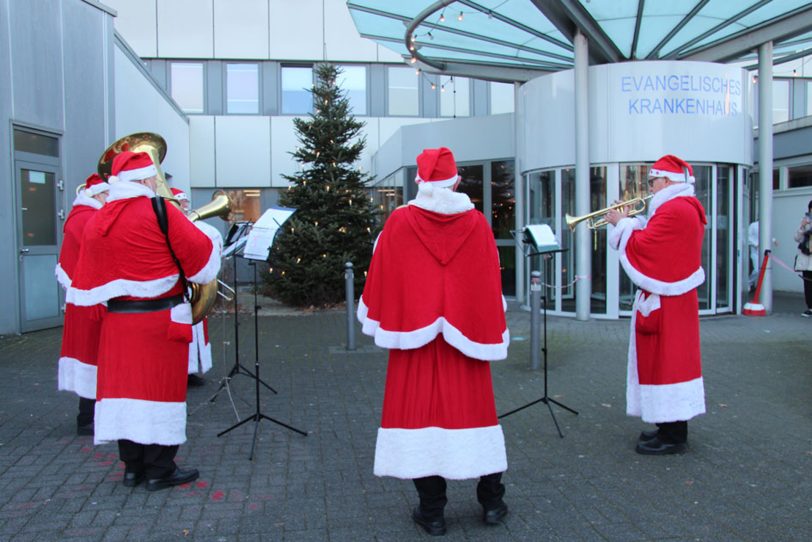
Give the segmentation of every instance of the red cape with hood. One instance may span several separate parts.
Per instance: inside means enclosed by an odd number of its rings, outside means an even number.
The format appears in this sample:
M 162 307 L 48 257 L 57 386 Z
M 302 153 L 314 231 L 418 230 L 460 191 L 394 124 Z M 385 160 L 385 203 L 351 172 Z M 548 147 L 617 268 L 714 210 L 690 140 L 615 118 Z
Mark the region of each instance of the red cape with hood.
M 185 442 L 186 410 L 186 386 L 191 328 L 191 304 L 182 303 L 170 309 L 135 313 L 108 312 L 104 318 L 101 331 L 94 440 L 97 444 L 125 438 L 143 444 L 175 445 Z M 111 186 L 109 201 L 87 225 L 74 280 L 68 294 L 68 300 L 78 305 L 89 305 L 117 298 L 152 299 L 181 294 L 178 269 L 170 254 L 166 239 L 160 229 L 149 198 L 154 195 L 151 190 L 137 183 L 119 181 Z M 209 237 L 172 205 L 167 205 L 168 233 L 174 252 L 190 282 L 206 283 L 215 278 L 220 266 L 220 237 Z
M 639 217 L 622 219 L 609 235 L 610 244 L 620 251 L 620 261 L 627 274 L 639 288 L 633 310 L 627 377 L 627 413 L 650 423 L 657 423 L 687 420 L 705 412 L 704 388 L 701 365 L 697 287 L 704 282 L 705 275 L 701 265 L 702 249 L 706 220 L 705 211 L 694 195 L 694 186 L 685 183 L 669 186 L 656 193 L 649 206 L 649 220 Z
M 96 399 L 97 364 L 97 355 L 101 325 L 100 313 L 104 311 L 104 306 L 79 306 L 66 302 L 60 357 L 58 363 L 58 389 L 75 392 L 78 396 L 89 399 Z M 74 201 L 73 206 L 65 222 L 63 230 L 63 242 L 55 272 L 58 282 L 67 290 L 71 285 L 79 255 L 82 237 L 86 226 L 89 221 L 102 206 L 101 202 L 88 196 L 81 191 Z
M 488 361 L 505 359 L 509 340 L 504 311 L 498 255 L 490 226 L 465 195 L 422 183 L 417 199 L 396 210 L 388 219 L 377 243 L 357 313 L 365 334 L 374 336 L 376 345 L 390 349 L 382 420 L 377 439 L 374 474 L 408 479 L 434 475 L 455 479 L 473 478 L 507 469 L 503 432 L 498 424 Z

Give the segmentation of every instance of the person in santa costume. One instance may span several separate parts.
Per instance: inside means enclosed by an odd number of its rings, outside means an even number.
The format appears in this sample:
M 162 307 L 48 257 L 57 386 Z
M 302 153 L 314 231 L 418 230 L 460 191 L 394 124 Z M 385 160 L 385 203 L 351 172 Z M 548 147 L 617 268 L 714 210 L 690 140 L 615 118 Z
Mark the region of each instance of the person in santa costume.
M 509 341 L 498 255 L 492 232 L 483 214 L 477 211 L 467 195 L 455 191 L 460 181 L 452 152 L 446 147 L 424 150 L 417 158 L 418 197 L 392 212 L 377 240 L 357 314 L 364 333 L 374 337 L 376 345 L 390 350 L 381 425 L 378 431 L 374 465 L 374 474 L 414 480 L 421 503 L 413 510 L 412 519 L 432 535 L 445 535 L 446 479 L 479 479 L 476 495 L 483 508 L 483 522 L 498 525 L 507 513 L 501 477 L 507 466 L 503 432 L 497 420 L 489 361 L 506 359 Z
M 96 394 L 97 354 L 101 323 L 99 311 L 103 312 L 105 307 L 98 305 L 87 307 L 66 303 L 61 350 L 58 365 L 58 389 L 76 393 L 79 398 L 79 412 L 77 416 L 77 435 L 93 435 L 94 410 Z M 67 291 L 71 284 L 79 254 L 83 232 L 89 220 L 105 204 L 110 186 L 94 173 L 87 178 L 82 189 L 78 193 L 63 228 L 63 242 L 55 272 L 58 283 Z
M 704 208 L 695 196 L 692 166 L 674 155 L 666 155 L 655 162 L 648 173 L 648 183 L 653 196 L 648 206 L 648 217 L 628 217 L 626 208 L 607 212 L 606 220 L 614 226 L 609 235 L 610 246 L 619 251 L 621 265 L 638 288 L 633 308 L 628 359 L 627 390 L 627 414 L 641 417 L 644 422 L 657 424 L 657 430 L 643 431 L 636 446 L 637 453 L 652 455 L 679 453 L 686 449 L 688 420 L 705 412 L 704 388 L 701 365 L 697 287 L 705 281 L 705 273 L 701 266 L 702 244 L 707 221 Z
M 74 278 L 68 293 L 68 301 L 76 305 L 89 306 L 107 302 L 107 312 L 102 322 L 100 339 L 94 443 L 99 444 L 117 440 L 121 459 L 125 464 L 124 486 L 133 487 L 146 480 L 147 490 L 157 490 L 192 481 L 198 477 L 197 469 L 179 469 L 174 462 L 178 446 L 186 440 L 186 382 L 189 344 L 192 337 L 192 309 L 184 294 L 185 282 L 207 283 L 216 277 L 220 265 L 219 240 L 210 238 L 193 224 L 176 208 L 155 195 L 158 171 L 147 153 L 125 151 L 113 158 L 108 202 L 91 220 L 86 227 Z
M 199 387 L 205 385 L 205 379 L 201 376 L 212 368 L 212 361 L 211 346 L 208 334 L 208 318 L 204 317 L 201 321 L 193 325 L 192 332 L 192 340 L 190 344 L 189 353 L 187 384 L 193 387 Z M 188 216 L 190 209 L 190 201 L 187 193 L 180 189 L 173 187 L 171 189 L 174 199 L 179 202 L 181 210 Z M 198 227 L 202 226 L 206 228 L 211 228 L 206 223 L 197 222 Z

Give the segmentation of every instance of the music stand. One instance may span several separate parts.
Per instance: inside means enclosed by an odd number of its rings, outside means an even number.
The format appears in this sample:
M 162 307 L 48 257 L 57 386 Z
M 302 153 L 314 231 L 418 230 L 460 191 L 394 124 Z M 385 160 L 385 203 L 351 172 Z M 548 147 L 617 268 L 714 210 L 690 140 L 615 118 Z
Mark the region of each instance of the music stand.
M 255 422 L 252 443 L 249 460 L 253 459 L 259 423 L 264 419 L 305 436 L 309 434 L 288 424 L 262 413 L 260 407 L 260 381 L 258 314 L 259 309 L 258 300 L 258 285 L 257 260 L 267 260 L 268 254 L 271 248 L 274 236 L 285 219 L 292 214 L 293 209 L 269 209 L 255 225 L 257 235 L 252 235 L 247 241 L 243 250 L 243 258 L 253 260 L 248 264 L 253 267 L 254 307 L 255 385 L 255 413 L 217 434 L 217 438 L 251 421 Z M 276 224 L 276 228 L 269 227 L 269 219 Z M 282 211 L 278 217 L 274 215 L 276 211 Z M 264 249 L 265 257 L 258 257 Z
M 541 349 L 543 356 L 543 377 L 544 383 L 543 396 L 524 405 L 498 416 L 499 420 L 536 404 L 541 403 L 546 404 L 560 437 L 564 436 L 557 421 L 551 403 L 578 415 L 577 411 L 550 397 L 548 391 L 548 359 L 547 336 L 547 296 L 540 279 L 542 273 L 538 272 L 539 277 L 531 283 L 531 296 L 538 295 L 534 292 L 541 292 L 543 323 L 543 341 Z M 522 239 L 526 257 L 542 256 L 544 258 L 548 258 L 557 253 L 562 253 L 567 250 L 559 247 L 549 226 L 539 227 L 544 225 L 532 225 L 524 228 Z M 537 303 L 531 303 L 531 309 L 534 313 L 538 311 Z M 529 251 L 530 247 L 535 251 Z M 536 332 L 535 328 L 531 333 Z
M 215 392 L 206 402 L 214 403 L 222 391 L 226 391 L 239 420 L 239 416 L 234 405 L 230 387 L 230 380 L 241 374 L 258 380 L 257 375 L 249 370 L 240 363 L 239 348 L 239 304 L 237 290 L 237 260 L 246 245 L 248 232 L 251 228 L 252 222 L 239 222 L 232 225 L 224 241 L 223 258 L 232 258 L 233 268 L 234 312 L 234 363 L 227 375 L 221 378 L 219 387 Z M 275 394 L 279 393 L 263 380 L 259 379 L 260 383 Z

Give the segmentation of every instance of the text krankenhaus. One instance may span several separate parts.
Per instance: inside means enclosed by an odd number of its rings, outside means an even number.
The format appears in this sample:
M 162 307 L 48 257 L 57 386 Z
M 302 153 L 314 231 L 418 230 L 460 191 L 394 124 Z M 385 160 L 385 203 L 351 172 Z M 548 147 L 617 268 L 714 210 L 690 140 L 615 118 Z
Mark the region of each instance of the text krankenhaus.
M 671 115 L 693 115 L 724 116 L 739 114 L 741 105 L 742 83 L 740 79 L 731 79 L 717 76 L 686 74 L 670 74 L 666 75 L 629 75 L 620 77 L 620 92 L 633 95 L 628 99 L 628 115 L 648 115 L 652 114 Z

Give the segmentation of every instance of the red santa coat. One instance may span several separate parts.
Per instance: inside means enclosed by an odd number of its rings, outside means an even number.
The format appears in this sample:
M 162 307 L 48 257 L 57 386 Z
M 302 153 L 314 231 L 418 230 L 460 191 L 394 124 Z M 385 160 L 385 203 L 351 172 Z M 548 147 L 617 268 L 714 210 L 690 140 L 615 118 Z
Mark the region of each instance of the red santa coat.
M 58 390 L 71 391 L 84 398 L 96 399 L 97 364 L 96 360 L 101 326 L 100 310 L 103 314 L 104 307 L 100 305 L 85 307 L 66 303 L 61 350 L 58 365 Z M 66 290 L 70 287 L 72 278 L 79 255 L 82 236 L 87 223 L 102 205 L 99 201 L 81 192 L 73 202 L 73 206 L 65 222 L 63 230 L 63 242 L 55 272 L 57 280 Z
M 97 444 L 125 438 L 143 444 L 175 445 L 185 442 L 186 410 L 186 382 L 191 331 L 191 304 L 183 303 L 171 309 L 139 313 L 108 312 L 103 321 L 101 331 L 94 440 Z M 87 225 L 74 280 L 68 293 L 68 301 L 86 306 L 118 298 L 153 299 L 181 294 L 178 269 L 171 256 L 164 236 L 159 227 L 149 198 L 154 194 L 147 188 L 136 183 L 120 181 L 111 186 L 109 201 Z M 168 228 L 173 250 L 190 282 L 205 283 L 215 278 L 220 266 L 220 241 L 207 236 L 173 206 L 167 205 Z
M 373 336 L 377 345 L 390 349 L 381 426 L 377 437 L 374 474 L 408 479 L 436 475 L 452 479 L 464 479 L 507 470 L 503 431 L 497 421 L 489 361 L 505 359 L 509 340 L 504 311 L 498 255 L 490 227 L 481 213 L 475 210 L 467 196 L 421 182 L 418 197 L 407 206 L 397 209 L 388 219 L 376 246 L 357 313 L 364 333 Z
M 697 287 L 704 282 L 705 275 L 701 265 L 702 244 L 706 219 L 702 205 L 694 196 L 694 187 L 681 182 L 657 192 L 650 202 L 648 221 L 640 217 L 622 219 L 609 235 L 610 244 L 620 251 L 621 265 L 638 288 L 632 314 L 627 377 L 627 413 L 650 423 L 657 423 L 687 420 L 705 412 L 704 388 L 701 367 Z

